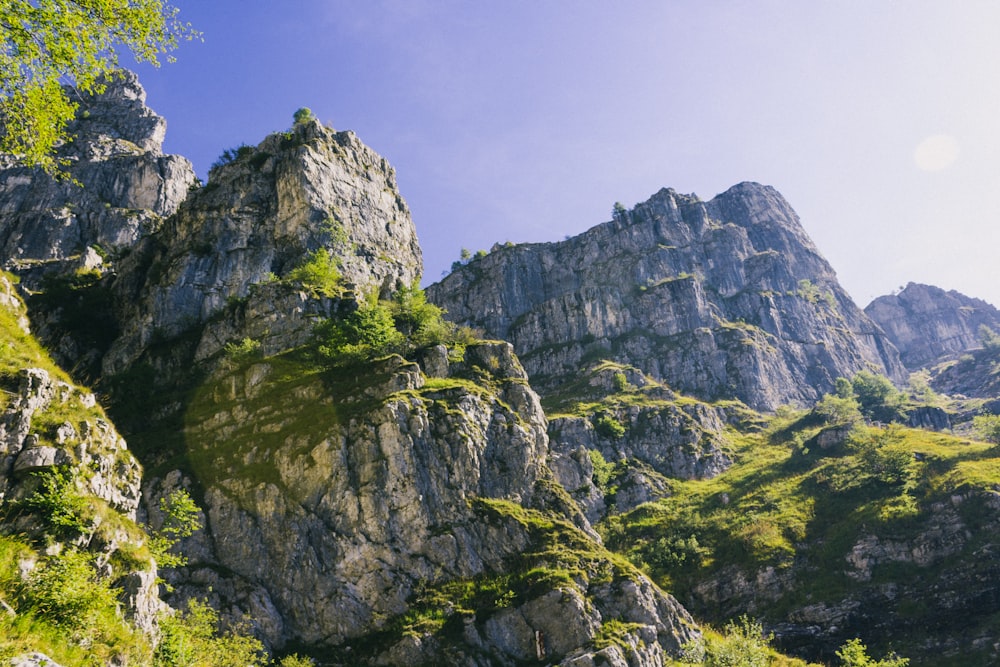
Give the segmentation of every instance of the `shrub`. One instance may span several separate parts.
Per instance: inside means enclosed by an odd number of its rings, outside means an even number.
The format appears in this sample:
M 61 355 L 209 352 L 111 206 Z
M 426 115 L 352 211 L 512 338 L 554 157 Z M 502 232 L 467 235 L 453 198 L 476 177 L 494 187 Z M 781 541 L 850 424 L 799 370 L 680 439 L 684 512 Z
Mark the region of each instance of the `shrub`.
M 824 419 L 827 424 L 839 426 L 852 425 L 860 422 L 862 417 L 857 400 L 852 397 L 843 397 L 827 393 L 813 408 L 813 412 Z
M 980 341 L 985 349 L 991 351 L 1000 350 L 1000 335 L 987 325 L 984 324 L 979 327 L 979 335 Z
M 888 422 L 898 418 L 904 401 L 904 395 L 897 390 L 888 378 L 868 371 L 861 371 L 852 377 L 851 384 L 863 414 L 870 419 Z
M 69 469 L 53 469 L 34 473 L 35 477 L 39 480 L 39 485 L 33 493 L 20 504 L 22 508 L 37 514 L 56 537 L 64 537 L 76 535 L 85 532 L 89 526 L 89 506 L 86 498 L 77 491 L 75 474 Z
M 227 343 L 224 347 L 224 352 L 227 358 L 235 360 L 245 359 L 256 355 L 260 352 L 261 342 L 245 336 L 241 341 L 235 343 L 233 342 Z
M 308 123 L 314 120 L 315 116 L 311 109 L 303 107 L 296 110 L 293 115 L 293 120 L 295 125 L 300 125 Z
M 96 623 L 101 615 L 116 608 L 116 597 L 108 583 L 98 577 L 91 555 L 70 548 L 61 554 L 51 557 L 31 572 L 20 591 L 19 607 L 31 609 L 37 617 L 72 631 L 84 630 Z
M 986 414 L 978 415 L 973 418 L 973 428 L 976 434 L 985 441 L 1000 445 L 1000 415 Z
M 588 454 L 591 461 L 593 470 L 592 479 L 595 485 L 603 492 L 608 493 L 611 480 L 614 475 L 615 465 L 607 461 L 599 450 L 588 450 Z
M 909 659 L 891 654 L 881 660 L 875 660 L 868 656 L 866 647 L 860 640 L 855 638 L 842 645 L 836 654 L 840 660 L 841 667 L 907 667 Z
M 905 439 L 898 425 L 879 429 L 874 428 L 857 431 L 851 442 L 851 447 L 863 467 L 863 471 L 879 482 L 890 485 L 902 485 L 910 481 L 914 476 L 912 451 L 897 446 Z
M 199 509 L 186 491 L 182 489 L 177 489 L 169 495 L 160 499 L 159 508 L 164 516 L 163 525 L 150 537 L 149 547 L 158 565 L 165 568 L 183 567 L 187 561 L 183 555 L 170 552 L 171 548 L 181 539 L 191 535 L 200 528 Z
M 341 297 L 344 289 L 343 281 L 339 269 L 339 262 L 332 252 L 324 248 L 320 248 L 310 254 L 303 264 L 289 272 L 287 279 L 300 285 L 315 296 L 333 298 Z
M 397 291 L 390 304 L 390 308 L 395 326 L 405 339 L 409 347 L 418 348 L 448 342 L 453 336 L 457 327 L 443 318 L 444 312 L 440 307 L 427 302 L 425 292 L 415 284 Z
M 224 166 L 234 162 L 240 159 L 246 158 L 253 154 L 255 148 L 246 144 L 242 144 L 235 148 L 225 149 L 216 161 L 210 167 L 209 171 L 210 173 Z
M 218 614 L 206 604 L 193 599 L 188 601 L 187 611 L 161 616 L 160 621 L 161 640 L 155 651 L 153 667 L 252 667 L 267 664 L 264 654 L 264 647 L 260 641 L 237 630 L 220 635 L 218 627 Z
M 603 437 L 613 439 L 620 439 L 625 435 L 627 428 L 616 417 L 610 414 L 601 412 L 595 415 L 592 419 L 593 425 L 597 434 Z
M 405 340 L 403 336 L 396 328 L 390 309 L 386 304 L 377 301 L 373 304 L 363 304 L 349 315 L 343 318 L 327 320 L 317 327 L 315 334 L 319 341 L 318 350 L 321 356 L 336 365 L 357 362 L 378 357 L 399 350 Z
M 736 621 L 730 621 L 725 627 L 722 639 L 709 639 L 706 643 L 704 664 L 708 667 L 765 667 L 770 664 L 769 647 L 772 635 L 764 635 L 762 624 L 757 621 L 753 621 L 744 615 Z

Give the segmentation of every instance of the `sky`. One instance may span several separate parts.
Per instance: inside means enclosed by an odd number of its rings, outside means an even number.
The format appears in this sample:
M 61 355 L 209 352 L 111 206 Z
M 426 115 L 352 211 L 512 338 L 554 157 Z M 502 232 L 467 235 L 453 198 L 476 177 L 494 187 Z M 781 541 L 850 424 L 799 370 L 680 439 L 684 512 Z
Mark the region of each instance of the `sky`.
M 1000 39 L 1000 3 L 991 1 L 787 0 L 492 0 L 170 0 L 204 38 L 180 45 L 171 64 L 135 67 L 147 92 L 147 104 L 168 121 L 165 151 L 189 157 L 201 177 L 224 150 L 290 127 L 294 110 L 304 106 L 336 130 L 350 129 L 394 166 L 424 251 L 424 284 L 439 279 L 463 249 L 488 249 L 496 242 L 558 241 L 610 219 L 615 201 L 631 207 L 665 186 L 708 199 L 745 180 L 775 186 L 797 211 L 806 230 L 860 307 L 913 281 L 953 289 L 1000 306 Z

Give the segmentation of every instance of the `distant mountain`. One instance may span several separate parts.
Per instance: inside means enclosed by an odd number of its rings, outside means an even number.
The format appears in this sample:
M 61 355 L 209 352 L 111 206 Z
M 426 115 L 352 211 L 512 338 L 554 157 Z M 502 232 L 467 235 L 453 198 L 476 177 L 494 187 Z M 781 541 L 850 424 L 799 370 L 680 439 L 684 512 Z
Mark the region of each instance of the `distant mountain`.
M 906 371 L 883 331 L 860 310 L 841 287 L 834 272 L 806 234 L 795 212 L 775 189 L 753 183 L 741 183 L 708 202 L 665 188 L 629 211 L 616 207 L 614 219 L 564 242 L 496 247 L 487 256 L 476 258 L 426 290 L 430 299 L 457 321 L 482 328 L 490 336 L 511 341 L 541 394 L 555 393 L 592 360 L 607 359 L 635 367 L 678 390 L 708 400 L 736 398 L 757 409 L 771 410 L 784 403 L 810 404 L 832 388 L 836 378 L 870 368 L 901 383 Z
M 938 287 L 910 282 L 899 294 L 880 296 L 865 308 L 865 313 L 880 326 L 899 351 L 902 361 L 909 369 L 914 370 L 982 346 L 980 330 L 984 325 L 1000 333 L 1000 311 L 990 304 L 980 299 L 969 297 L 954 290 L 946 291 Z

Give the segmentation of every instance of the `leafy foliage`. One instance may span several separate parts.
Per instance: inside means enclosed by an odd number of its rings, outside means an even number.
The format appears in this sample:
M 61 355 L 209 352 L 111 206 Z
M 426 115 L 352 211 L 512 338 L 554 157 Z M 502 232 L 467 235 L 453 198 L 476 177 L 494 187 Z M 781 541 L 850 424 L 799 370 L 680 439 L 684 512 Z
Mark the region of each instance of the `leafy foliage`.
M 245 337 L 238 342 L 228 342 L 224 347 L 224 352 L 227 358 L 235 360 L 240 360 L 252 357 L 259 353 L 261 346 L 260 341 Z
M 979 437 L 988 442 L 995 444 L 1000 444 L 1000 415 L 986 414 L 981 415 L 976 415 L 973 419 L 973 429 Z
M 884 428 L 868 428 L 855 431 L 851 445 L 862 465 L 864 473 L 885 484 L 894 485 L 906 484 L 913 477 L 913 454 L 902 446 L 904 435 L 901 428 L 895 425 Z
M 395 327 L 402 335 L 408 348 L 419 348 L 449 340 L 455 332 L 455 325 L 445 320 L 443 309 L 427 302 L 425 292 L 415 284 L 397 291 L 389 305 Z
M 218 614 L 205 603 L 192 599 L 183 613 L 179 612 L 162 616 L 160 620 L 161 640 L 155 651 L 153 663 L 154 667 L 249 667 L 267 664 L 262 643 L 251 636 L 238 632 L 220 633 Z
M 10 0 L 0 4 L 0 108 L 6 130 L 0 138 L 0 150 L 19 155 L 28 164 L 55 173 L 59 165 L 53 154 L 57 145 L 67 140 L 66 127 L 78 108 L 61 85 L 64 80 L 72 82 L 76 89 L 84 93 L 100 92 L 105 84 L 102 77 L 112 72 L 118 63 L 118 47 L 125 47 L 137 60 L 159 65 L 159 56 L 174 49 L 180 39 L 196 36 L 189 25 L 179 22 L 177 9 L 161 0 Z
M 893 654 L 881 660 L 876 660 L 868 656 L 866 647 L 859 639 L 855 638 L 842 645 L 836 654 L 840 660 L 841 667 L 907 667 L 910 659 L 897 656 Z
M 103 609 L 114 608 L 117 599 L 106 581 L 99 579 L 93 564 L 93 555 L 71 549 L 59 555 L 49 558 L 42 566 L 36 567 L 28 577 L 22 589 L 19 602 L 57 625 L 73 630 L 82 630 L 95 621 L 95 615 Z
M 400 350 L 405 338 L 396 328 L 391 309 L 385 303 L 377 301 L 370 304 L 362 304 L 346 317 L 326 320 L 317 327 L 316 336 L 320 342 L 318 349 L 320 355 L 335 365 L 354 363 L 382 356 Z
M 305 107 L 301 107 L 294 112 L 293 117 L 293 121 L 295 125 L 300 125 L 308 123 L 314 120 L 315 116 L 311 109 Z
M 1000 350 L 1000 335 L 987 325 L 984 324 L 980 326 L 978 333 L 980 340 L 984 348 L 989 351 L 995 351 Z
M 160 499 L 159 508 L 164 517 L 163 523 L 159 530 L 150 536 L 149 547 L 159 567 L 172 568 L 185 566 L 187 560 L 184 555 L 170 551 L 181 539 L 191 535 L 200 528 L 199 509 L 185 489 L 177 489 L 169 495 Z
M 340 273 L 338 260 L 332 252 L 325 248 L 320 248 L 310 254 L 303 264 L 289 272 L 287 280 L 299 283 L 305 289 L 318 297 L 338 298 L 343 295 L 344 288 L 343 279 Z
M 39 483 L 35 491 L 20 504 L 23 509 L 35 513 L 41 518 L 56 537 L 72 536 L 85 532 L 89 525 L 89 506 L 86 498 L 76 490 L 75 477 L 71 469 L 63 469 L 52 469 L 34 473 Z
M 215 171 L 220 168 L 235 161 L 249 157 L 254 153 L 255 148 L 246 144 L 242 144 L 234 148 L 225 149 L 220 156 L 210 167 L 209 171 L 210 175 Z
M 369 360 L 392 353 L 405 354 L 430 345 L 441 344 L 462 348 L 477 337 L 469 327 L 460 327 L 444 319 L 444 310 L 427 302 L 423 291 L 414 285 L 400 290 L 389 300 L 379 300 L 373 297 L 358 304 L 355 310 L 346 316 L 327 320 L 317 325 L 314 334 L 320 356 L 333 365 L 342 365 Z
M 837 426 L 854 425 L 861 421 L 862 417 L 859 404 L 853 396 L 843 397 L 833 394 L 827 394 L 813 407 L 813 412 L 824 419 L 827 424 Z
M 860 371 L 851 378 L 851 385 L 862 412 L 869 419 L 888 422 L 898 419 L 903 405 L 904 396 L 896 389 L 888 378 L 868 371 Z
M 602 412 L 594 415 L 592 421 L 594 428 L 598 435 L 606 438 L 615 439 L 619 439 L 623 437 L 627 431 L 626 427 L 620 420 L 610 413 Z
M 706 642 L 704 663 L 706 667 L 765 667 L 771 663 L 769 646 L 773 636 L 764 634 L 762 624 L 743 615 L 736 621 L 730 621 L 725 627 L 722 639 L 709 638 Z

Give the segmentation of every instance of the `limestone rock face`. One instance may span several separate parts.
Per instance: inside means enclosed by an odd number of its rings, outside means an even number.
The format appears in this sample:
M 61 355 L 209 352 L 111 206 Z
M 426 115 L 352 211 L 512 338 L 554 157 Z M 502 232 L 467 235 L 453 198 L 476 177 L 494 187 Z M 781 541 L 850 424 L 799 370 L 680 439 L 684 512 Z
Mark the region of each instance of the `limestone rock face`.
M 417 365 L 395 356 L 359 372 L 333 369 L 316 375 L 289 357 L 270 358 L 219 372 L 197 391 L 185 418 L 185 436 L 197 483 L 204 491 L 207 532 L 191 538 L 185 548 L 191 562 L 182 572 L 166 574 L 180 596 L 205 596 L 228 615 L 252 617 L 257 632 L 276 647 L 289 641 L 338 648 L 388 627 L 410 609 L 421 588 L 509 573 L 536 537 L 518 514 L 531 506 L 580 524 L 563 528 L 600 550 L 584 518 L 573 514 L 572 502 L 554 503 L 544 414 L 509 343 L 469 345 L 462 360 L 434 364 L 440 376 L 431 383 Z M 578 582 L 536 592 L 507 610 L 472 621 L 461 643 L 444 646 L 437 637 L 407 638 L 371 659 L 376 664 L 480 664 L 447 659 L 452 654 L 507 656 L 484 664 L 511 664 L 535 658 L 536 650 L 556 660 L 590 650 L 602 618 L 631 619 L 648 626 L 648 651 L 676 654 L 680 644 L 693 636 L 685 610 L 638 574 L 631 586 L 617 579 L 609 589 Z M 184 479 L 177 474 L 150 489 L 150 505 Z M 483 514 L 482 500 L 495 500 L 513 513 Z
M 71 383 L 55 378 L 44 368 L 24 367 L 14 375 L 0 378 L 0 388 L 9 396 L 0 413 L 0 501 L 17 497 L 25 491 L 22 481 L 31 473 L 69 465 L 78 469 L 83 492 L 103 500 L 116 510 L 134 520 L 139 500 L 140 466 L 130 453 L 124 440 L 104 415 L 93 394 Z M 29 334 L 24 303 L 17 297 L 9 280 L 0 275 L 0 309 L 18 325 L 22 337 L 3 342 L 4 352 L 15 358 L 22 354 L 29 359 L 32 353 L 20 351 L 21 346 L 28 346 Z
M 0 172 L 0 253 L 4 269 L 18 273 L 29 287 L 37 287 L 45 272 L 95 268 L 158 228 L 164 218 L 176 210 L 197 178 L 188 159 L 161 153 L 167 123 L 145 106 L 145 92 L 134 74 L 124 71 L 107 81 L 106 92 L 80 98 L 77 116 L 68 129 L 77 138 L 59 149 L 58 156 L 66 160 L 69 179 L 58 180 L 7 160 Z
M 745 182 L 706 202 L 665 189 L 630 211 L 621 211 L 611 220 L 565 242 L 498 247 L 427 289 L 430 300 L 446 309 L 452 319 L 481 327 L 491 336 L 511 340 L 541 395 L 572 379 L 587 359 L 604 358 L 632 365 L 679 390 L 705 399 L 738 398 L 756 409 L 769 409 L 786 402 L 810 403 L 832 389 L 834 379 L 871 366 L 898 382 L 905 378 L 898 355 L 879 328 L 861 312 L 837 282 L 835 274 L 804 232 L 794 211 L 773 188 Z
M 940 288 L 911 282 L 899 294 L 880 296 L 865 308 L 866 314 L 880 326 L 899 351 L 904 365 L 913 371 L 950 356 L 956 356 L 966 351 L 981 347 L 979 327 L 986 326 L 1000 332 L 1000 311 L 984 301 L 966 296 L 954 290 L 946 291 Z
M 392 167 L 349 132 L 336 132 L 314 121 L 297 124 L 290 132 L 271 135 L 254 148 L 242 147 L 228 163 L 213 168 L 207 185 L 194 193 L 156 236 L 146 239 L 122 264 L 114 288 L 121 311 L 122 332 L 105 361 L 105 372 L 119 372 L 157 337 L 168 339 L 208 324 L 197 355 L 201 358 L 218 351 L 229 339 L 247 336 L 272 337 L 273 348 L 292 347 L 313 326 L 309 314 L 327 315 L 330 306 L 277 283 L 319 251 L 331 254 L 347 287 L 362 296 L 373 290 L 384 294 L 417 281 L 422 268 L 421 254 L 407 207 L 398 192 Z

